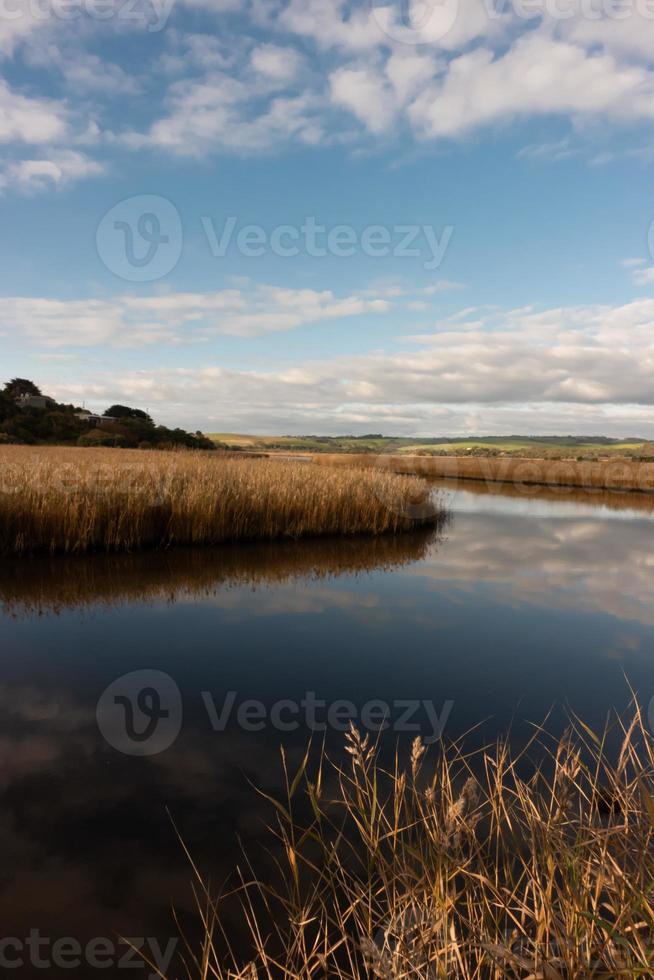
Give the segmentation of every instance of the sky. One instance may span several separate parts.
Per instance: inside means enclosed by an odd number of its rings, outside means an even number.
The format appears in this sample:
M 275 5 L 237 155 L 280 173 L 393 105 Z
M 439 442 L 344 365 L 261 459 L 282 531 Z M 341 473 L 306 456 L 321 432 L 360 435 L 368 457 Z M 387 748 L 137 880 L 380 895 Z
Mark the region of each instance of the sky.
M 654 0 L 217 0 L 0 0 L 0 380 L 28 376 L 55 398 L 100 410 L 117 401 L 146 409 L 161 422 L 214 433 L 447 435 L 476 434 L 596 434 L 654 437 Z

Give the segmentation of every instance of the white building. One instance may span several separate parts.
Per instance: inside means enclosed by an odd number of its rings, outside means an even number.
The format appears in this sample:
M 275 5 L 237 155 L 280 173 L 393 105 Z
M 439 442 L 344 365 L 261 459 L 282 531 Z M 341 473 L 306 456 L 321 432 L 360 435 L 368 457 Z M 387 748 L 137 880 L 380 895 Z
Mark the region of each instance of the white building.
M 40 395 L 32 395 L 24 393 L 20 395 L 16 398 L 16 404 L 22 409 L 31 408 L 44 410 L 55 404 L 54 400 L 46 396 Z

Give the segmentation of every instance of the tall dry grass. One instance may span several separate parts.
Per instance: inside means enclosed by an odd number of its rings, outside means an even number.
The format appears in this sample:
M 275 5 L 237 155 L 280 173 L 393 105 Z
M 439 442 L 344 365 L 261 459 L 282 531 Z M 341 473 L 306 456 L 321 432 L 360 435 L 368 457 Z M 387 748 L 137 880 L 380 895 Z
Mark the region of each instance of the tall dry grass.
M 356 456 L 345 454 L 317 454 L 308 457 L 318 464 L 352 466 L 355 461 L 358 466 L 366 466 L 391 473 L 409 474 L 424 477 L 481 481 L 487 484 L 501 484 L 530 487 L 538 486 L 581 489 L 588 492 L 613 491 L 634 491 L 654 493 L 654 463 L 641 462 L 626 458 L 619 458 L 598 462 L 505 457 L 433 457 L 361 454 Z
M 471 757 L 460 743 L 430 759 L 418 738 L 406 765 L 382 769 L 375 748 L 354 729 L 347 741 L 349 765 L 329 763 L 323 753 L 314 764 L 306 757 L 296 774 L 286 772 L 285 796 L 274 803 L 276 852 L 282 854 L 276 881 L 257 878 L 246 858 L 242 862 L 238 890 L 248 949 L 237 951 L 223 925 L 223 908 L 233 895 L 216 899 L 195 867 L 197 895 L 205 938 L 200 948 L 189 942 L 185 955 L 186 973 L 196 980 L 342 978 L 489 980 L 548 980 L 638 978 L 654 976 L 654 742 L 637 706 L 629 723 L 619 722 L 615 752 L 609 750 L 610 735 L 596 736 L 580 722 L 555 743 L 539 730 L 525 752 L 512 755 L 505 742 Z M 541 765 L 526 762 L 535 756 Z
M 443 514 L 437 506 L 407 516 L 412 499 L 424 496 L 422 480 L 382 472 L 316 468 L 305 463 L 254 459 L 236 459 L 208 453 L 21 447 L 0 447 L 0 555 L 46 552 L 82 553 L 99 550 L 111 552 L 184 544 L 191 545 L 323 535 L 388 534 L 437 524 Z

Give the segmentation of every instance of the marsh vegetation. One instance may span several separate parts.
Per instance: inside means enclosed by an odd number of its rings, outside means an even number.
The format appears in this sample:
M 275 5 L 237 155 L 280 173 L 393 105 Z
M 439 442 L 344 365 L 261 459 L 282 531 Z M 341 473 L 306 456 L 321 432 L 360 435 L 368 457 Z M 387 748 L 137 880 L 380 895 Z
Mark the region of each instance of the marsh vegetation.
M 366 469 L 319 468 L 300 462 L 244 458 L 204 453 L 0 446 L 0 554 L 115 552 L 176 545 L 213 545 L 227 542 L 337 535 L 388 535 L 439 524 L 444 515 L 441 507 L 431 502 L 421 510 L 420 501 L 425 501 L 425 484 L 419 478 Z
M 471 755 L 464 739 L 431 758 L 418 737 L 406 765 L 382 766 L 375 745 L 353 728 L 347 740 L 350 764 L 333 764 L 319 751 L 313 763 L 307 755 L 296 773 L 285 769 L 285 795 L 271 803 L 276 851 L 283 855 L 275 883 L 242 869 L 239 894 L 250 947 L 249 958 L 230 954 L 230 937 L 221 931 L 223 903 L 198 877 L 205 941 L 200 951 L 189 946 L 188 976 L 229 980 L 282 976 L 296 980 L 328 976 L 342 980 L 415 978 L 465 980 L 563 980 L 567 978 L 633 978 L 650 976 L 654 959 L 654 784 L 654 741 L 637 706 L 630 718 L 598 736 L 577 719 L 561 738 L 553 741 L 539 728 L 524 750 L 512 753 L 504 741 Z
M 603 491 L 635 491 L 654 494 L 654 463 L 623 457 L 616 457 L 610 460 L 592 461 L 580 459 L 562 459 L 468 456 L 427 456 L 362 454 L 355 457 L 344 454 L 322 454 L 311 457 L 317 464 L 351 466 L 354 458 L 359 465 L 371 467 L 391 473 L 407 474 L 435 479 L 460 479 L 507 486 L 573 488 L 596 493 Z

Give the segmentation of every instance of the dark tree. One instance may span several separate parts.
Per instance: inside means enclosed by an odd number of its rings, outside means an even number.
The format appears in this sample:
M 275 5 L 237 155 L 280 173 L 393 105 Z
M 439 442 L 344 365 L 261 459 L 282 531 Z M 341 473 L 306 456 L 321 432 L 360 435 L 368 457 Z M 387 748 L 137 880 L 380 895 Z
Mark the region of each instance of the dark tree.
M 150 425 L 154 424 L 152 418 L 145 412 L 139 409 L 133 408 L 118 404 L 114 404 L 103 413 L 105 417 L 110 417 L 122 420 L 130 419 L 144 422 Z
M 16 398 L 23 394 L 39 396 L 43 393 L 31 380 L 20 378 L 15 378 L 5 384 L 4 391 L 12 397 Z

